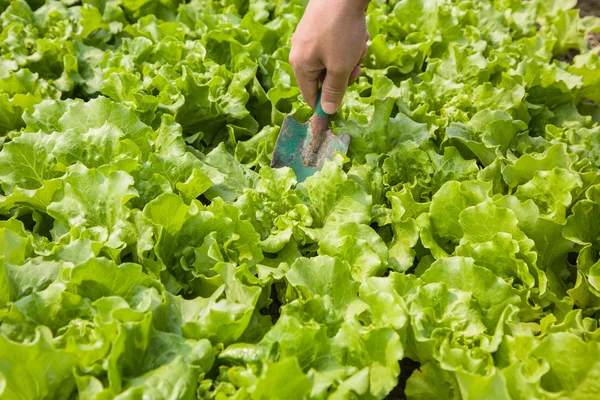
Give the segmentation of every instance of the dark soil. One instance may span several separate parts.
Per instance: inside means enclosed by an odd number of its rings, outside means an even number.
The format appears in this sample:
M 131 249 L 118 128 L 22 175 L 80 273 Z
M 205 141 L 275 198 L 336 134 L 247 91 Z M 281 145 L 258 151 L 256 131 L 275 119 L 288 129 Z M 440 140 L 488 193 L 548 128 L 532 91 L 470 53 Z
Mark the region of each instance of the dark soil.
M 405 390 L 407 381 L 415 370 L 419 368 L 420 364 L 417 362 L 407 358 L 406 358 L 402 360 L 401 359 L 400 364 L 401 372 L 399 378 L 399 384 L 392 391 L 388 396 L 387 400 L 406 400 Z
M 600 0 L 579 0 L 578 5 L 581 11 L 581 16 L 587 16 L 594 15 L 600 17 Z M 589 34 L 587 38 L 590 44 L 590 47 L 593 48 L 600 46 L 600 33 L 593 33 Z
M 581 11 L 581 16 L 586 16 L 593 15 L 600 16 L 600 0 L 580 0 L 578 3 L 578 7 Z

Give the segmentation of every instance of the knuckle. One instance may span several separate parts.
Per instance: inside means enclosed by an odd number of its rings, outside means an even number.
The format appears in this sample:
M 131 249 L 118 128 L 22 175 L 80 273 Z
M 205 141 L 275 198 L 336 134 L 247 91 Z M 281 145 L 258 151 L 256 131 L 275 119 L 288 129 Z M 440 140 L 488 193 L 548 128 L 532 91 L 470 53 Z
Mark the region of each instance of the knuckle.
M 299 52 L 292 50 L 289 55 L 288 60 L 291 66 L 295 69 L 297 69 L 301 64 L 302 66 L 302 58 Z
M 327 72 L 334 75 L 349 75 L 352 70 L 354 67 L 354 65 L 334 65 L 327 67 Z
M 291 43 L 292 48 L 297 47 L 305 47 L 307 44 L 307 42 L 303 35 L 296 33 L 292 34 Z
M 298 56 L 294 53 L 290 53 L 288 60 L 291 66 L 295 68 L 298 64 L 299 60 L 298 61 Z
M 326 84 L 324 84 L 322 88 L 322 90 L 323 94 L 329 97 L 332 97 L 337 98 L 344 95 L 345 91 L 344 89 L 343 89 Z

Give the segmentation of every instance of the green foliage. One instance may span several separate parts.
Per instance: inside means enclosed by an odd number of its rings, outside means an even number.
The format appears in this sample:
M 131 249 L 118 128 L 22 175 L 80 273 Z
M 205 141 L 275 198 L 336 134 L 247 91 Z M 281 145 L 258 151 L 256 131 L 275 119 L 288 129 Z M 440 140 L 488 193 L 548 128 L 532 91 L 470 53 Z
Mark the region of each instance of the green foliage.
M 366 14 L 371 46 L 359 81 L 350 87 L 333 129 L 353 137 L 348 157 L 339 156 L 300 185 L 291 170 L 268 167 L 283 116 L 291 113 L 301 119 L 310 116 L 288 62 L 291 38 L 307 0 L 120 0 L 46 1 L 0 0 L 0 399 L 311 399 L 386 398 L 406 374 L 399 361 L 408 358 L 420 364 L 405 384 L 408 399 L 592 399 L 598 395 L 600 341 L 600 59 L 584 37 L 600 30 L 598 18 L 580 18 L 573 0 L 373 0 Z M 577 54 L 571 62 L 559 61 L 567 54 Z

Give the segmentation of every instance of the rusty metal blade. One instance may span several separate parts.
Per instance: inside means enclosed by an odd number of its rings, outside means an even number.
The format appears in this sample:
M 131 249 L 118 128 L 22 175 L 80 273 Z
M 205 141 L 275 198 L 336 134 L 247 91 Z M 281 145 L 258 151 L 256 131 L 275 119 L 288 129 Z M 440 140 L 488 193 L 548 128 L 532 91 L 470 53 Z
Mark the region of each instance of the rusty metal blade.
M 291 116 L 287 116 L 284 120 L 275 147 L 271 164 L 272 168 L 290 167 L 296 175 L 297 181 L 301 182 L 321 169 L 325 159 L 333 160 L 335 152 L 347 153 L 350 141 L 350 136 L 346 134 L 336 135 L 327 127 L 329 121 L 315 117 L 305 123 L 299 123 Z

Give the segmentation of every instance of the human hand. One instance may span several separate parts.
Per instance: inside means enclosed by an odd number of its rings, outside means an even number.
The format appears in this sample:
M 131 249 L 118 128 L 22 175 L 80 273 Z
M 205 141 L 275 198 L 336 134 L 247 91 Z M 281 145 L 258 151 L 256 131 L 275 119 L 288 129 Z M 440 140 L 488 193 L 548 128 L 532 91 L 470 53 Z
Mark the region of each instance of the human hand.
M 322 92 L 321 105 L 323 110 L 328 114 L 334 114 L 341 104 L 348 86 L 357 79 L 361 71 L 360 64 L 366 56 L 368 49 L 367 43 L 369 36 L 366 26 L 366 8 L 371 0 L 310 0 L 305 12 L 292 38 L 292 45 L 289 60 L 304 98 L 314 110 L 317 101 L 319 82 L 322 81 Z

